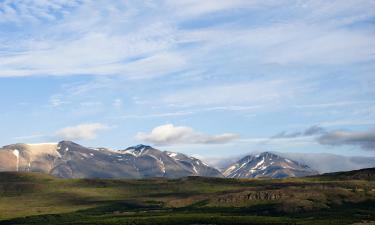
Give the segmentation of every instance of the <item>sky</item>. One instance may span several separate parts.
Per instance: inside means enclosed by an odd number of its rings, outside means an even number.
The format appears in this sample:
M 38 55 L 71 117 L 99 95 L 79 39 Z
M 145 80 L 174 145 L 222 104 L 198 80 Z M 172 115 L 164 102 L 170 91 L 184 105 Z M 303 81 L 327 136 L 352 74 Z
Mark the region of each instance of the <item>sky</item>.
M 256 151 L 271 151 L 305 153 L 326 153 L 350 156 L 375 156 L 375 0 L 304 0 L 180 0 L 7 0 L 0 0 L 0 144 L 51 142 L 70 140 L 88 146 L 99 146 L 121 149 L 141 143 L 151 145 L 163 150 L 172 150 L 203 157 L 228 157 Z

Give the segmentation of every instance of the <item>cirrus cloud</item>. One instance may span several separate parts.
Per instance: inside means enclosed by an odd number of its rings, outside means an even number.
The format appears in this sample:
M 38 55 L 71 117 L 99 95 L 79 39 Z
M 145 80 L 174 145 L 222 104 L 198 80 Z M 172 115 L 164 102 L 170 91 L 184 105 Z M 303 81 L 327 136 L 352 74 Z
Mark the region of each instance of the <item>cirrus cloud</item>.
M 211 135 L 202 133 L 194 130 L 193 128 L 184 126 L 175 126 L 172 124 L 166 124 L 154 128 L 150 133 L 146 133 L 140 132 L 136 135 L 136 139 L 143 141 L 152 143 L 158 145 L 165 145 L 188 144 L 213 144 L 226 143 L 234 140 L 240 137 L 238 134 L 230 133 L 225 133 L 217 135 Z

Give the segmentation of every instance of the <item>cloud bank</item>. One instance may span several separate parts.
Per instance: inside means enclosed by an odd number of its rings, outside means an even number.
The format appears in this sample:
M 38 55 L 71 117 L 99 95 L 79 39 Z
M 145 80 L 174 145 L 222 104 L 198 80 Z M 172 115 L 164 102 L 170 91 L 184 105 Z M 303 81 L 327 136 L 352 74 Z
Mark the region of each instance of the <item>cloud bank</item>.
M 145 133 L 141 132 L 136 135 L 136 139 L 143 141 L 152 143 L 156 145 L 165 145 L 188 144 L 217 144 L 226 143 L 234 140 L 240 137 L 238 134 L 231 133 L 227 133 L 216 135 L 210 135 L 195 131 L 193 128 L 184 126 L 175 126 L 172 124 L 166 124 L 154 128 L 150 133 Z
M 375 150 L 375 130 L 363 131 L 359 132 L 349 131 L 344 131 L 338 130 L 340 131 L 336 131 L 328 132 L 328 133 L 321 136 L 317 139 L 319 143 L 324 145 L 339 146 L 345 145 L 358 146 L 363 149 L 368 150 Z
M 365 150 L 375 150 L 375 130 L 359 131 L 355 131 L 339 130 L 329 131 L 324 128 L 316 125 L 310 127 L 303 131 L 289 132 L 284 131 L 276 135 L 271 137 L 270 139 L 290 139 L 302 137 L 314 137 L 316 142 L 322 145 L 339 146 L 357 146 Z
M 287 133 L 289 132 L 284 131 L 276 135 L 271 137 L 272 138 L 274 139 L 279 138 L 290 138 L 305 137 L 312 136 L 324 133 L 326 132 L 325 129 L 317 125 L 313 125 L 315 126 L 312 126 L 303 131 L 291 132 Z

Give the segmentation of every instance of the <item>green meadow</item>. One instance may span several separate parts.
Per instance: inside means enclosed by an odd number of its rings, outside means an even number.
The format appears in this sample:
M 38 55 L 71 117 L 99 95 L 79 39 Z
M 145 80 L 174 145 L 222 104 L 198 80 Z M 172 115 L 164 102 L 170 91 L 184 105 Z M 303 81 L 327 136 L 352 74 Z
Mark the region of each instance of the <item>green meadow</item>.
M 342 174 L 304 178 L 274 179 L 235 179 L 192 177 L 177 179 L 164 179 L 160 178 L 139 180 L 107 179 L 61 179 L 46 175 L 35 173 L 25 173 L 3 172 L 0 176 L 0 224 L 134 224 L 158 224 L 162 225 L 175 224 L 302 224 L 335 224 L 339 225 L 352 224 L 371 224 L 375 219 L 375 181 L 371 179 L 346 177 Z

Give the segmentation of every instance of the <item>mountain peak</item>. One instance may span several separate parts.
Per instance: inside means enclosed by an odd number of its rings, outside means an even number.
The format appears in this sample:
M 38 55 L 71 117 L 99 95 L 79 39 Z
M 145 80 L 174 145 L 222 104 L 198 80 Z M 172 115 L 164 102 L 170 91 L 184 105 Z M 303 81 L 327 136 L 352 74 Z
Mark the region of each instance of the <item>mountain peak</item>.
M 267 152 L 262 152 L 262 153 L 258 155 L 262 157 L 273 158 L 280 158 L 280 156 L 274 153 L 266 151 Z
M 59 142 L 58 145 L 67 145 L 80 146 L 80 145 L 72 141 L 68 140 L 63 140 Z
M 148 149 L 151 149 L 152 147 L 148 145 L 140 144 L 126 148 L 126 150 L 133 150 L 140 151 Z
M 259 154 L 246 156 L 226 169 L 224 173 L 225 176 L 235 178 L 248 178 L 267 177 L 276 178 L 291 177 L 295 177 L 313 175 L 317 173 L 309 167 L 295 161 L 284 158 L 274 153 L 270 152 L 264 152 Z

